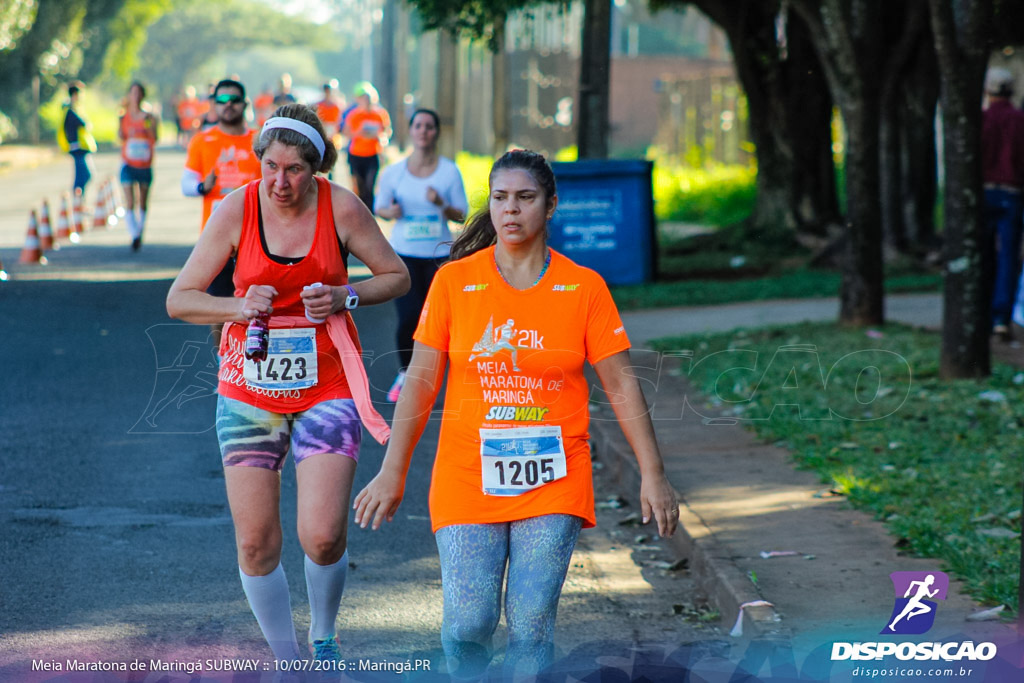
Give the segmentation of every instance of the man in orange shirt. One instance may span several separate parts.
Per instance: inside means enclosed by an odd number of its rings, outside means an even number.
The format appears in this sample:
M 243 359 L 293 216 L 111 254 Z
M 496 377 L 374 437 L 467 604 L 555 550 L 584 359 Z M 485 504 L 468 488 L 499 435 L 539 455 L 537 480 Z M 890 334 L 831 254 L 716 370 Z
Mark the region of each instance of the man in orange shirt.
M 390 118 L 385 109 L 378 104 L 379 96 L 372 84 L 362 81 L 356 87 L 354 93 L 358 104 L 344 118 L 344 134 L 349 140 L 348 161 L 356 192 L 372 212 L 374 203 L 374 186 L 380 166 L 378 155 L 382 152 L 392 132 Z
M 248 128 L 244 115 L 246 107 L 245 88 L 240 82 L 226 78 L 215 86 L 212 97 L 218 118 L 217 125 L 196 135 L 189 145 L 181 186 L 185 196 L 203 196 L 202 228 L 218 205 L 229 193 L 260 177 L 260 163 L 253 151 L 252 144 L 256 132 Z M 234 261 L 230 261 L 210 286 L 209 292 L 216 296 L 230 296 L 234 290 L 232 279 Z

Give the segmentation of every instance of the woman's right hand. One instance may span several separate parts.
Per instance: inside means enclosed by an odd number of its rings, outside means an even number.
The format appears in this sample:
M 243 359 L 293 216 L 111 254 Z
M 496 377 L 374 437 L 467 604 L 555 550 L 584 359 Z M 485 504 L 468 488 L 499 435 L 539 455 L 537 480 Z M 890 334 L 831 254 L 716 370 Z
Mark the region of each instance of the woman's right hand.
M 377 215 L 388 220 L 397 220 L 403 217 L 403 212 L 400 204 L 394 199 L 392 199 L 392 203 L 383 209 L 377 211 Z
M 274 287 L 269 285 L 251 285 L 248 289 L 245 296 L 241 301 L 241 311 L 242 317 L 246 320 L 250 320 L 262 313 L 269 313 L 273 312 L 272 299 L 279 294 Z
M 356 496 L 353 506 L 355 513 L 355 523 L 365 529 L 367 525 L 372 523 L 372 530 L 378 530 L 385 519 L 389 522 L 393 521 L 394 516 L 404 496 L 405 477 L 401 475 L 382 469 L 366 487 Z

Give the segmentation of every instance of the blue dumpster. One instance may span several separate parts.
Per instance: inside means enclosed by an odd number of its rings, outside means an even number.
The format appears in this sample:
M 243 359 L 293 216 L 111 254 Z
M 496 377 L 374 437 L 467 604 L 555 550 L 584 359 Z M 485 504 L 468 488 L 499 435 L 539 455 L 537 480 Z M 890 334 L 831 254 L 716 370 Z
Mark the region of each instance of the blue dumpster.
M 655 278 L 655 228 L 652 191 L 652 162 L 644 160 L 586 160 L 574 162 L 555 162 L 551 164 L 556 178 L 559 203 L 551 220 L 549 244 L 579 264 L 594 269 L 611 285 L 643 284 Z

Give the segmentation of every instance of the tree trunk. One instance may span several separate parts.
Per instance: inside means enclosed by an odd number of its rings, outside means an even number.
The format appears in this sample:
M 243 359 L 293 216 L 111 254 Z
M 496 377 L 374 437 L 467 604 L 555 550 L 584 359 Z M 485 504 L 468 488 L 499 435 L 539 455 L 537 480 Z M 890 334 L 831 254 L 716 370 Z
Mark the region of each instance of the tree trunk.
M 929 36 L 924 30 L 927 23 L 927 6 L 923 0 L 913 0 L 909 2 L 891 4 L 885 7 L 884 25 L 888 28 L 884 43 L 894 46 L 887 52 L 882 79 L 880 127 L 880 197 L 884 239 L 889 252 L 906 253 L 909 243 L 907 226 L 904 220 L 902 189 L 902 151 L 905 147 L 903 137 L 904 131 L 900 125 L 900 106 L 903 89 L 909 78 L 912 62 L 921 45 Z
M 792 167 L 790 171 L 793 182 L 792 204 L 796 213 L 799 230 L 822 236 L 826 235 L 826 227 L 839 221 L 840 211 L 838 202 L 832 144 L 832 130 L 833 102 L 824 72 L 815 53 L 806 25 L 795 13 L 790 13 L 788 22 L 787 59 L 783 65 L 784 79 L 776 96 L 785 98 L 785 133 L 793 151 Z
M 934 215 L 937 196 L 937 160 L 935 120 L 939 88 L 939 80 L 931 31 L 929 26 L 926 40 L 920 45 L 914 56 L 908 77 L 904 83 L 899 101 L 899 124 L 901 132 L 901 190 L 903 219 L 912 250 L 920 254 L 937 246 Z
M 879 325 L 884 322 L 882 235 L 881 222 L 879 143 L 880 117 L 880 102 L 877 94 L 865 88 L 859 96 L 849 97 L 841 108 L 848 133 L 846 160 L 847 226 L 844 256 L 842 260 L 840 294 L 840 324 L 859 326 Z
M 881 60 L 883 46 L 882 0 L 793 0 L 793 6 L 808 25 L 811 38 L 827 76 L 830 90 L 842 113 L 847 132 L 846 171 L 847 206 L 845 243 L 841 271 L 839 323 L 846 325 L 864 326 L 883 324 L 884 313 L 879 144 L 880 116 Z
M 580 71 L 578 146 L 579 159 L 603 159 L 608 157 L 610 71 L 610 39 L 612 0 L 585 0 Z
M 891 252 L 905 253 L 908 247 L 907 230 L 902 209 L 902 175 L 901 152 L 903 148 L 902 129 L 899 124 L 899 113 L 896 106 L 896 92 L 883 98 L 880 117 L 879 142 L 880 170 L 880 200 L 884 243 Z
M 831 147 L 831 124 L 832 102 L 804 23 L 791 13 L 786 24 L 786 45 L 784 53 L 777 41 L 776 22 L 778 3 L 755 0 L 696 0 L 695 4 L 724 30 L 730 41 L 738 76 L 748 100 L 750 134 L 756 148 L 758 166 L 756 203 L 751 220 L 755 227 L 777 234 L 781 231 L 799 230 L 824 235 L 827 224 L 834 222 L 839 214 Z
M 441 126 L 447 133 L 439 137 L 439 150 L 443 155 L 453 159 L 461 148 L 461 141 L 458 137 L 456 127 L 458 115 L 458 96 L 457 92 L 458 76 L 458 37 L 446 29 L 440 29 L 436 31 L 438 48 L 436 108 L 441 121 Z
M 491 60 L 492 86 L 491 100 L 492 108 L 493 138 L 492 151 L 495 158 L 499 157 L 507 150 L 509 143 L 507 80 L 507 57 L 505 49 L 505 16 L 496 17 L 493 25 L 492 52 Z
M 943 255 L 945 266 L 944 311 L 939 374 L 945 379 L 979 377 L 990 375 L 990 294 L 986 284 L 991 265 L 986 263 L 982 206 L 982 183 L 979 154 L 980 142 L 980 103 L 992 32 L 992 6 L 988 2 L 960 3 L 955 0 L 929 0 L 932 27 L 940 74 L 945 176 L 944 203 L 944 244 Z

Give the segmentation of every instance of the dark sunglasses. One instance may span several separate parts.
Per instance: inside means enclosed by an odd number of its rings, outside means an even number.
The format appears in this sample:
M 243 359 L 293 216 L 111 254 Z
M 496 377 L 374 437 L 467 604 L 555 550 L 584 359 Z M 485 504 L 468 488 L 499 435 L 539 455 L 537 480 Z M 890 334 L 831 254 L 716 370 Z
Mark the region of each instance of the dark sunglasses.
M 244 97 L 236 94 L 219 94 L 215 96 L 214 101 L 218 104 L 240 103 L 244 101 Z

